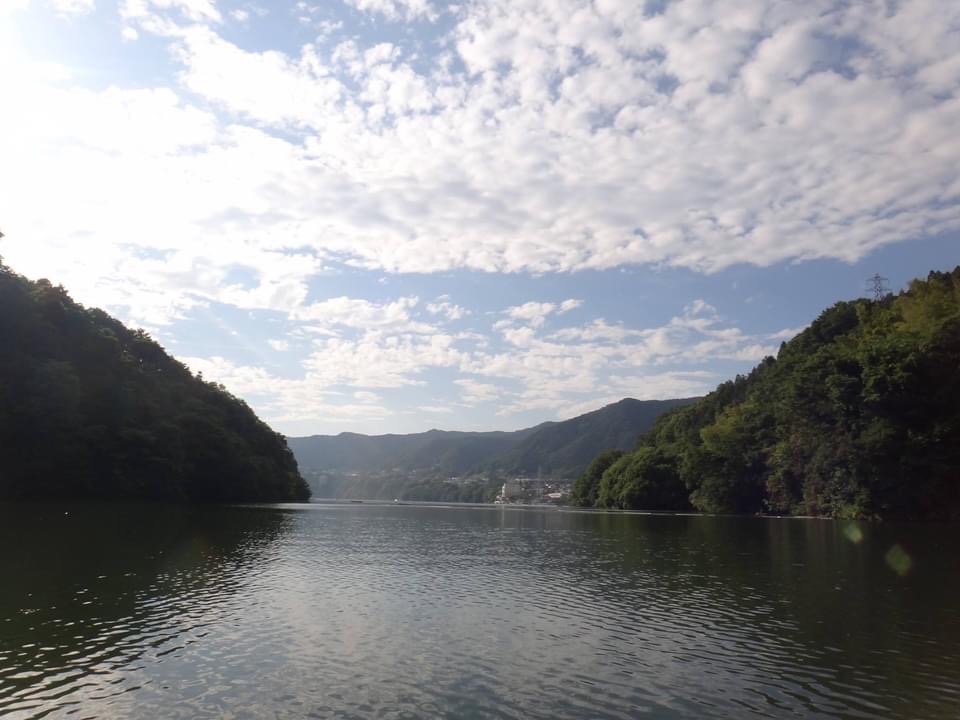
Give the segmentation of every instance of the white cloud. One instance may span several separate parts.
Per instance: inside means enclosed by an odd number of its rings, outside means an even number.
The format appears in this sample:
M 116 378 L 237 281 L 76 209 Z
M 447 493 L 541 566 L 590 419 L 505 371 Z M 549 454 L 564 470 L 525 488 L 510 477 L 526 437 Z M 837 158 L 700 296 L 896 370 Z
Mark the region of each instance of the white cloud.
M 167 11 L 172 11 L 175 18 L 197 23 L 211 22 L 216 23 L 221 22 L 222 17 L 216 6 L 215 0 L 120 0 L 120 17 L 129 22 L 141 22 L 153 31 L 162 30 L 172 31 L 176 26 L 170 23 L 163 14 Z
M 407 332 L 430 333 L 436 328 L 428 324 L 413 320 L 411 312 L 420 302 L 417 297 L 403 297 L 391 302 L 379 304 L 362 299 L 345 297 L 338 297 L 298 307 L 293 313 L 293 317 L 320 327 L 340 326 L 358 329 L 386 329 L 392 332 Z
M 552 332 L 529 326 L 501 328 L 503 341 L 494 347 L 476 341 L 487 337 L 482 333 L 420 333 L 410 329 L 407 310 L 415 305 L 407 297 L 380 305 L 358 303 L 340 298 L 323 317 L 333 325 L 353 315 L 355 337 L 323 336 L 315 341 L 313 351 L 301 361 L 300 377 L 277 377 L 263 368 L 238 366 L 216 357 L 207 362 L 192 358 L 189 364 L 240 395 L 252 395 L 269 420 L 277 422 L 309 421 L 332 422 L 324 413 L 363 419 L 374 417 L 373 411 L 355 406 L 377 406 L 376 417 L 388 418 L 403 410 L 385 402 L 378 389 L 429 387 L 432 395 L 442 391 L 434 371 L 453 373 L 451 399 L 459 396 L 459 405 L 468 408 L 489 405 L 503 418 L 532 410 L 564 418 L 626 396 L 646 399 L 700 395 L 712 389 L 718 377 L 703 366 L 724 360 L 742 367 L 776 351 L 766 344 L 771 336 L 752 336 L 725 322 L 713 306 L 695 300 L 662 326 L 630 329 L 598 319 Z M 416 408 L 422 413 L 448 413 L 456 403 L 429 403 Z M 383 321 L 391 306 L 403 308 L 393 325 Z M 350 405 L 348 410 L 330 411 L 330 405 Z M 488 317 L 492 331 L 496 316 Z
M 543 324 L 546 317 L 557 308 L 553 303 L 544 303 L 531 301 L 519 306 L 511 307 L 504 311 L 505 315 L 512 319 L 526 322 L 535 327 Z
M 289 341 L 286 340 L 270 339 L 267 341 L 271 348 L 279 352 L 284 352 L 289 350 L 290 346 Z
M 772 338 L 751 335 L 726 323 L 714 307 L 701 300 L 694 300 L 681 313 L 659 327 L 631 328 L 598 319 L 541 335 L 540 325 L 519 327 L 496 323 L 507 345 L 500 351 L 475 350 L 468 355 L 460 370 L 490 380 L 508 381 L 522 388 L 516 393 L 508 393 L 498 412 L 503 415 L 538 409 L 550 409 L 562 412 L 594 402 L 597 398 L 629 395 L 643 399 L 699 395 L 709 391 L 715 383 L 714 375 L 700 369 L 705 365 L 723 361 L 740 363 L 755 362 L 768 355 L 776 355 L 776 347 L 765 343 Z M 540 313 L 522 312 L 528 318 L 543 317 Z M 590 399 L 574 400 L 577 395 Z
M 502 388 L 496 384 L 480 382 L 469 378 L 461 378 L 453 382 L 461 389 L 461 398 L 463 402 L 471 405 L 485 403 L 500 398 L 505 394 Z
M 421 405 L 416 408 L 422 412 L 433 414 L 451 414 L 454 410 L 450 406 L 432 405 Z
M 363 12 L 378 13 L 391 20 L 409 19 L 432 19 L 437 16 L 430 0 L 343 0 L 348 4 Z
M 698 363 L 756 360 L 793 330 L 758 337 L 733 327 L 702 301 L 658 327 L 638 328 L 596 317 L 563 327 L 587 314 L 578 300 L 524 303 L 508 309 L 489 330 L 489 345 L 437 329 L 448 321 L 482 322 L 449 299 L 335 297 L 313 301 L 310 284 L 334 263 L 401 274 L 454 270 L 564 272 L 646 263 L 713 271 L 738 263 L 759 265 L 814 258 L 858 259 L 880 246 L 960 228 L 960 98 L 960 4 L 925 0 L 894 3 L 676 1 L 649 15 L 642 4 L 602 0 L 481 0 L 464 4 L 436 25 L 438 55 L 400 33 L 365 44 L 362 35 L 298 6 L 321 38 L 296 48 L 249 49 L 224 36 L 222 8 L 210 0 L 122 0 L 118 10 L 124 39 L 153 36 L 173 57 L 168 86 L 82 85 L 83 75 L 62 63 L 32 61 L 13 30 L 0 29 L 0 92 L 13 112 L 0 113 L 0 155 L 11 172 L 0 174 L 3 255 L 17 270 L 63 283 L 84 303 L 105 306 L 133 323 L 161 326 L 220 304 L 277 313 L 315 347 L 298 380 L 275 378 L 264 370 L 212 365 L 250 392 L 263 379 L 283 417 L 304 417 L 292 399 L 304 390 L 325 407 L 337 386 L 400 387 L 421 382 L 430 369 L 466 373 L 476 385 L 458 385 L 466 403 L 505 399 L 503 408 L 562 408 L 622 391 L 611 377 L 661 378 L 659 388 L 686 391 L 706 379 L 672 374 Z M 352 0 L 356 10 L 389 20 L 436 20 L 440 5 L 420 0 Z M 13 26 L 24 0 L 0 4 Z M 57 0 L 56 8 L 92 8 L 91 0 Z M 354 401 L 356 417 L 386 412 Z M 143 42 L 128 42 L 124 52 L 140 53 Z
M 758 362 L 764 358 L 770 356 L 776 356 L 777 352 L 777 346 L 756 344 L 751 344 L 738 349 L 731 354 L 727 355 L 727 357 L 738 360 L 753 362 Z
M 12 15 L 25 9 L 30 5 L 31 0 L 4 0 L 4 2 L 0 2 L 0 16 L 5 14 Z
M 426 335 L 408 334 L 393 334 L 370 330 L 357 339 L 330 338 L 316 342 L 316 351 L 302 364 L 312 381 L 324 388 L 341 385 L 362 388 L 391 388 L 424 384 L 419 375 L 431 368 L 457 368 L 464 357 L 454 336 L 439 334 Z
M 436 302 L 430 303 L 426 306 L 426 310 L 431 314 L 444 317 L 448 320 L 453 321 L 459 320 L 470 314 L 466 308 L 459 305 L 454 304 L 448 301 L 448 298 L 438 298 Z
M 527 323 L 532 327 L 540 327 L 545 321 L 546 317 L 553 313 L 563 314 L 580 306 L 582 301 L 574 299 L 568 299 L 559 304 L 531 301 L 519 306 L 508 307 L 504 312 L 510 319 Z
M 573 417 L 596 410 L 627 397 L 642 400 L 654 400 L 668 398 L 681 398 L 702 396 L 716 385 L 718 378 L 712 373 L 701 371 L 692 372 L 671 372 L 645 375 L 641 377 L 610 377 L 609 387 L 614 393 L 583 401 L 557 405 L 554 409 L 558 418 L 564 419 Z
M 299 58 L 291 58 L 279 51 L 247 52 L 223 39 L 209 28 L 197 26 L 183 32 L 181 42 L 177 45 L 179 58 L 186 68 L 181 75 L 181 81 L 190 90 L 241 116 L 270 125 L 292 124 L 320 127 L 329 115 L 336 115 L 336 105 L 344 89 L 321 60 L 312 45 L 305 45 Z
M 448 55 L 424 59 L 400 44 L 341 42 L 333 52 L 308 43 L 293 55 L 277 50 L 250 52 L 218 35 L 221 11 L 206 0 L 125 0 L 120 11 L 130 33 L 155 32 L 166 38 L 178 63 L 180 88 L 60 90 L 6 76 L 0 82 L 8 104 L 24 110 L 1 118 L 5 164 L 26 170 L 0 186 L 5 223 L 31 247 L 50 248 L 79 233 L 105 247 L 131 242 L 157 248 L 228 238 L 248 255 L 288 245 L 308 249 L 317 265 L 340 258 L 361 267 L 413 273 L 468 268 L 489 271 L 563 271 L 638 263 L 664 263 L 710 271 L 740 262 L 764 265 L 792 258 L 858 258 L 881 245 L 960 228 L 958 166 L 957 35 L 946 30 L 960 21 L 960 5 L 914 0 L 886 13 L 878 5 L 752 1 L 732 9 L 718 2 L 670 3 L 661 14 L 646 16 L 640 3 L 523 0 L 464 4 L 447 39 Z M 112 249 L 83 261 L 90 286 L 115 275 L 120 259 Z M 424 18 L 429 3 L 361 3 L 363 11 Z M 77 253 L 46 253 L 48 274 L 70 275 Z M 143 231 L 159 197 L 166 198 L 162 220 Z M 56 197 L 62 219 L 52 218 L 45 200 Z
M 353 393 L 354 399 L 364 403 L 378 403 L 382 401 L 382 397 L 375 393 L 367 391 L 358 391 Z
M 774 333 L 768 335 L 767 339 L 771 341 L 786 341 L 791 339 L 797 335 L 805 329 L 805 327 L 800 327 L 798 328 L 786 328 Z
M 469 15 L 460 26 L 461 50 L 469 60 L 470 41 L 489 36 L 518 39 L 517 30 L 537 18 L 528 31 L 536 44 L 502 51 L 484 46 L 481 70 L 507 61 L 508 69 L 494 82 L 485 75 L 444 84 L 426 76 L 422 79 L 434 85 L 432 96 L 450 98 L 439 114 L 421 122 L 408 115 L 403 125 L 381 127 L 387 104 L 378 88 L 387 86 L 371 69 L 360 75 L 374 118 L 368 132 L 352 133 L 351 149 L 389 149 L 391 173 L 377 178 L 415 194 L 425 189 L 424 180 L 445 181 L 445 157 L 457 157 L 456 195 L 446 199 L 477 215 L 489 198 L 514 209 L 510 235 L 493 226 L 474 236 L 444 225 L 442 217 L 426 207 L 449 207 L 449 203 L 379 207 L 379 212 L 389 219 L 390 253 L 367 242 L 357 244 L 358 263 L 401 270 L 437 269 L 461 265 L 486 269 L 561 269 L 610 266 L 623 262 L 662 261 L 711 269 L 739 261 L 766 263 L 792 256 L 859 256 L 880 238 L 823 243 L 824 222 L 804 228 L 793 216 L 811 215 L 795 188 L 813 191 L 808 200 L 820 206 L 823 181 L 843 188 L 852 185 L 835 164 L 812 167 L 805 152 L 795 164 L 783 160 L 784 147 L 810 147 L 794 133 L 813 133 L 812 143 L 825 149 L 824 158 L 864 144 L 845 121 L 833 124 L 826 135 L 815 125 L 798 128 L 772 121 L 784 113 L 806 124 L 796 112 L 799 107 L 822 107 L 821 99 L 808 94 L 824 82 L 823 92 L 852 91 L 865 83 L 820 71 L 801 83 L 795 73 L 816 46 L 809 21 L 802 18 L 777 30 L 749 57 L 744 50 L 742 75 L 724 78 L 731 87 L 777 81 L 785 94 L 799 89 L 807 93 L 767 109 L 765 96 L 749 102 L 739 92 L 693 94 L 696 83 L 685 89 L 683 111 L 661 93 L 635 104 L 635 91 L 651 92 L 643 78 L 664 71 L 656 66 L 636 66 L 638 76 L 619 84 L 610 81 L 625 57 L 616 49 L 614 24 L 602 44 L 595 34 L 577 40 L 598 59 L 596 67 L 566 66 L 560 54 L 540 63 L 541 75 L 527 77 L 545 50 L 558 54 L 565 47 L 556 18 L 536 3 L 519 3 L 516 13 L 504 8 L 488 18 L 489 26 Z M 620 88 L 613 107 L 633 119 L 619 132 L 575 124 L 604 106 L 604 99 L 585 90 Z M 549 101 L 550 76 L 565 71 L 571 84 L 594 72 L 591 83 Z M 879 204 L 856 209 L 830 204 L 846 221 L 829 221 L 830 232 L 850 234 L 851 214 L 884 212 Z M 443 141 L 454 125 L 485 151 L 475 157 Z M 903 92 L 895 86 L 876 84 L 863 89 L 861 102 L 879 102 Z M 476 124 L 481 102 L 512 119 L 509 124 Z M 664 48 L 668 59 L 682 52 L 689 34 L 681 34 Z M 417 226 L 419 235 L 403 240 L 390 229 Z M 423 168 L 420 149 L 429 142 L 434 168 Z M 600 158 L 613 158 L 595 174 L 580 172 Z M 700 32 L 668 13 L 668 19 L 686 32 Z M 791 196 L 791 204 L 771 203 L 771 193 Z M 743 43 L 749 31 L 716 40 Z M 757 113 L 771 114 L 771 124 L 755 125 Z M 413 112 L 407 102 L 393 105 L 398 112 Z M 869 162 L 869 156 L 857 151 L 856 162 Z M 420 252 L 428 242 L 440 252 Z M 632 220 L 623 214 L 626 207 L 635 207 Z M 409 214 L 414 208 L 427 214 L 415 219 Z M 524 22 L 507 21 L 523 12 Z M 742 167 L 751 172 L 741 185 Z M 366 189 L 379 195 L 378 182 Z M 761 189 L 753 178 L 766 177 Z M 856 116 L 870 117 L 865 107 Z M 875 226 L 875 217 L 860 217 Z M 358 159 L 342 159 L 345 167 Z M 538 180 L 528 177 L 534 167 Z M 516 186 L 503 180 L 516 177 Z
M 202 372 L 205 380 L 223 383 L 230 391 L 250 401 L 261 415 L 277 423 L 290 425 L 306 421 L 315 423 L 319 421 L 333 423 L 339 425 L 383 420 L 394 413 L 377 402 L 373 393 L 363 394 L 354 398 L 356 402 L 342 401 L 341 394 L 317 385 L 310 378 L 292 379 L 277 377 L 263 368 L 238 365 L 220 356 L 208 358 L 187 357 L 182 360 L 195 372 Z
M 58 15 L 65 17 L 73 17 L 85 15 L 91 13 L 96 9 L 95 0 L 51 0 L 51 4 Z
M 644 331 L 627 328 L 622 324 L 608 324 L 604 319 L 600 318 L 592 321 L 586 325 L 564 328 L 554 333 L 551 337 L 560 340 L 578 340 L 592 342 L 600 342 L 604 341 L 617 343 L 623 342 L 629 338 L 642 336 Z
M 551 314 L 562 315 L 581 306 L 583 301 L 576 299 L 569 299 L 559 303 L 539 302 L 531 301 L 518 306 L 509 307 L 502 312 L 510 319 L 500 320 L 493 325 L 494 329 L 499 330 L 507 340 L 515 345 L 525 345 L 529 343 L 535 333 L 535 329 L 540 328 Z M 527 327 L 515 327 L 514 322 L 526 323 Z
M 788 85 L 796 85 L 798 81 L 810 72 L 812 67 L 824 54 L 826 49 L 815 33 L 816 26 L 802 21 L 786 25 L 761 42 L 754 52 L 754 58 L 743 68 L 742 75 L 743 81 L 748 94 L 755 97 L 769 97 L 789 89 Z

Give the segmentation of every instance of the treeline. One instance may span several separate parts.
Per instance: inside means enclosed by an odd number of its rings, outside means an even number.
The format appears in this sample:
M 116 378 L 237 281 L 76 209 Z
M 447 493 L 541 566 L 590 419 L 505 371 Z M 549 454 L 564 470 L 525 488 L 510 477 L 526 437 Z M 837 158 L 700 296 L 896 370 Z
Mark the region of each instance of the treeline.
M 332 473 L 325 473 L 309 477 L 314 496 L 320 498 L 378 500 L 391 500 L 396 499 L 412 501 L 488 503 L 494 500 L 502 484 L 503 479 L 473 479 L 460 482 L 449 482 L 442 478 L 430 477 L 411 477 L 403 475 L 343 475 Z
M 804 514 L 839 517 L 885 517 L 960 518 L 960 266 L 951 272 L 932 272 L 926 280 L 914 280 L 907 291 L 878 301 L 859 300 L 835 304 L 793 340 L 781 346 L 777 358 L 767 357 L 750 374 L 725 383 L 697 403 L 662 415 L 632 453 L 610 451 L 600 454 L 574 484 L 573 503 L 584 506 L 662 510 L 692 509 L 712 513 Z
M 158 499 L 174 501 L 287 501 L 308 499 L 310 492 L 284 439 L 259 420 L 249 407 L 217 384 L 203 381 L 170 356 L 142 330 L 131 330 L 99 309 L 87 309 L 73 301 L 65 290 L 45 280 L 30 281 L 0 265 L 0 499 Z

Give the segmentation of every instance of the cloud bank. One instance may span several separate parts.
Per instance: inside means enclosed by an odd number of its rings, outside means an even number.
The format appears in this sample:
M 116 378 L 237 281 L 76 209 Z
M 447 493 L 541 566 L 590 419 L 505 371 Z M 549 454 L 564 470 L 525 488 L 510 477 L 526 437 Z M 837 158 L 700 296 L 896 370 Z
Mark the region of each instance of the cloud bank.
M 664 328 L 629 329 L 598 318 L 545 335 L 550 319 L 578 309 L 578 299 L 511 306 L 481 332 L 510 350 L 498 353 L 441 328 L 469 318 L 470 310 L 449 299 L 312 297 L 310 283 L 338 264 L 388 273 L 488 272 L 563 273 L 641 264 L 681 267 L 708 274 L 742 262 L 758 266 L 819 257 L 853 261 L 881 246 L 960 229 L 960 4 L 929 0 L 843 2 L 782 0 L 635 2 L 612 0 L 478 0 L 450 6 L 428 0 L 359 0 L 239 9 L 214 0 L 18 1 L 7 6 L 8 18 L 46 6 L 59 22 L 110 21 L 125 52 L 137 58 L 144 43 L 160 44 L 165 59 L 137 82 L 90 78 L 5 36 L 0 51 L 0 154 L 8 171 L 0 175 L 5 258 L 19 270 L 64 282 L 81 301 L 113 308 L 132 321 L 158 328 L 218 306 L 279 313 L 318 343 L 299 380 L 284 380 L 208 358 L 236 388 L 274 387 L 278 412 L 291 414 L 293 392 L 307 389 L 317 397 L 339 385 L 381 389 L 418 382 L 423 368 L 457 369 L 464 403 L 490 397 L 492 377 L 511 393 L 504 409 L 562 402 L 537 390 L 539 383 L 559 383 L 569 391 L 628 392 L 639 361 L 655 367 L 669 347 L 673 364 L 711 355 L 752 359 L 767 346 L 718 329 L 708 310 L 691 308 Z M 668 374 L 647 377 L 673 392 L 703 390 L 702 377 Z M 268 24 L 289 23 L 289 39 L 262 29 Z M 308 42 L 293 42 L 295 26 L 315 29 Z M 377 412 L 370 398 L 353 406 L 359 415 Z M 697 333 L 694 344 L 675 345 L 682 333 Z

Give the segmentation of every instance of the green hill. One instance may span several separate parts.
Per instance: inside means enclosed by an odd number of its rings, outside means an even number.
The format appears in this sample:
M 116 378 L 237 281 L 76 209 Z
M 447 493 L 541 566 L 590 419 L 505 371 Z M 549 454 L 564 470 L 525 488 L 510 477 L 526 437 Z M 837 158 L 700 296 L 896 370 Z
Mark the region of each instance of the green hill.
M 511 448 L 531 431 L 525 430 L 514 432 L 466 432 L 431 430 L 423 433 L 372 436 L 345 432 L 334 436 L 320 435 L 289 439 L 290 446 L 304 470 L 317 470 L 364 473 L 388 471 L 432 471 L 439 475 L 454 475 L 469 472 L 488 459 Z
M 206 502 L 227 501 L 287 501 L 308 499 L 309 491 L 283 438 L 258 419 L 249 407 L 220 386 L 199 379 L 142 331 L 131 330 L 99 309 L 87 309 L 71 300 L 66 291 L 43 280 L 32 282 L 0 264 L 0 449 L 0 499 L 139 499 Z
M 445 478 L 452 475 L 484 475 L 488 476 L 539 475 L 560 478 L 577 476 L 597 452 L 605 448 L 632 448 L 640 434 L 650 429 L 655 419 L 666 410 L 694 400 L 644 401 L 625 399 L 600 409 L 562 422 L 550 422 L 514 432 L 462 432 L 433 430 L 416 434 L 370 436 L 353 433 L 288 439 L 304 472 L 348 475 L 320 489 L 339 497 L 368 498 L 416 497 L 420 499 L 452 499 L 439 493 L 434 483 L 415 482 L 415 492 L 409 481 L 412 474 L 423 480 Z M 490 494 L 479 490 L 468 495 L 479 500 Z
M 695 509 L 707 512 L 806 514 L 840 517 L 960 517 L 960 267 L 948 273 L 932 272 L 926 280 L 914 280 L 907 291 L 878 301 L 859 300 L 837 303 L 779 351 L 777 358 L 767 358 L 747 376 L 725 383 L 697 403 L 662 415 L 632 453 L 600 455 L 576 483 L 574 499 L 578 504 L 605 507 L 664 509 Z
M 630 398 L 625 399 L 563 422 L 545 423 L 532 429 L 511 449 L 490 462 L 488 467 L 503 474 L 514 475 L 533 475 L 542 474 L 554 477 L 577 477 L 599 451 L 609 448 L 628 449 L 634 446 L 639 435 L 649 430 L 660 415 L 673 408 L 693 402 L 696 399 L 678 399 L 642 401 Z

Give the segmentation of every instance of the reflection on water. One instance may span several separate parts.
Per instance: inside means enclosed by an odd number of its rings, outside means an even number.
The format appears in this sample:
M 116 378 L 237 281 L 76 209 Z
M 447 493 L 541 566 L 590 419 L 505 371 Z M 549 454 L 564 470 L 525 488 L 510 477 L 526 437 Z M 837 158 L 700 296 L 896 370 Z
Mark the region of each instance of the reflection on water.
M 742 717 L 947 718 L 960 706 L 960 609 L 954 601 L 958 587 L 958 543 L 950 526 L 847 525 L 835 522 L 572 513 L 533 510 L 357 505 L 314 505 L 270 508 L 17 507 L 0 511 L 0 715 L 16 717 L 403 717 L 510 718 Z
M 4 581 L 0 596 L 0 715 L 12 712 L 32 717 L 74 709 L 82 717 L 122 713 L 123 703 L 111 702 L 127 693 L 162 680 L 151 671 L 164 659 L 208 636 L 210 628 L 240 621 L 245 611 L 236 592 L 257 572 L 258 565 L 269 561 L 267 550 L 285 526 L 287 514 L 247 509 L 207 508 L 195 509 L 124 506 L 24 506 L 4 509 L 0 514 L 0 560 Z

